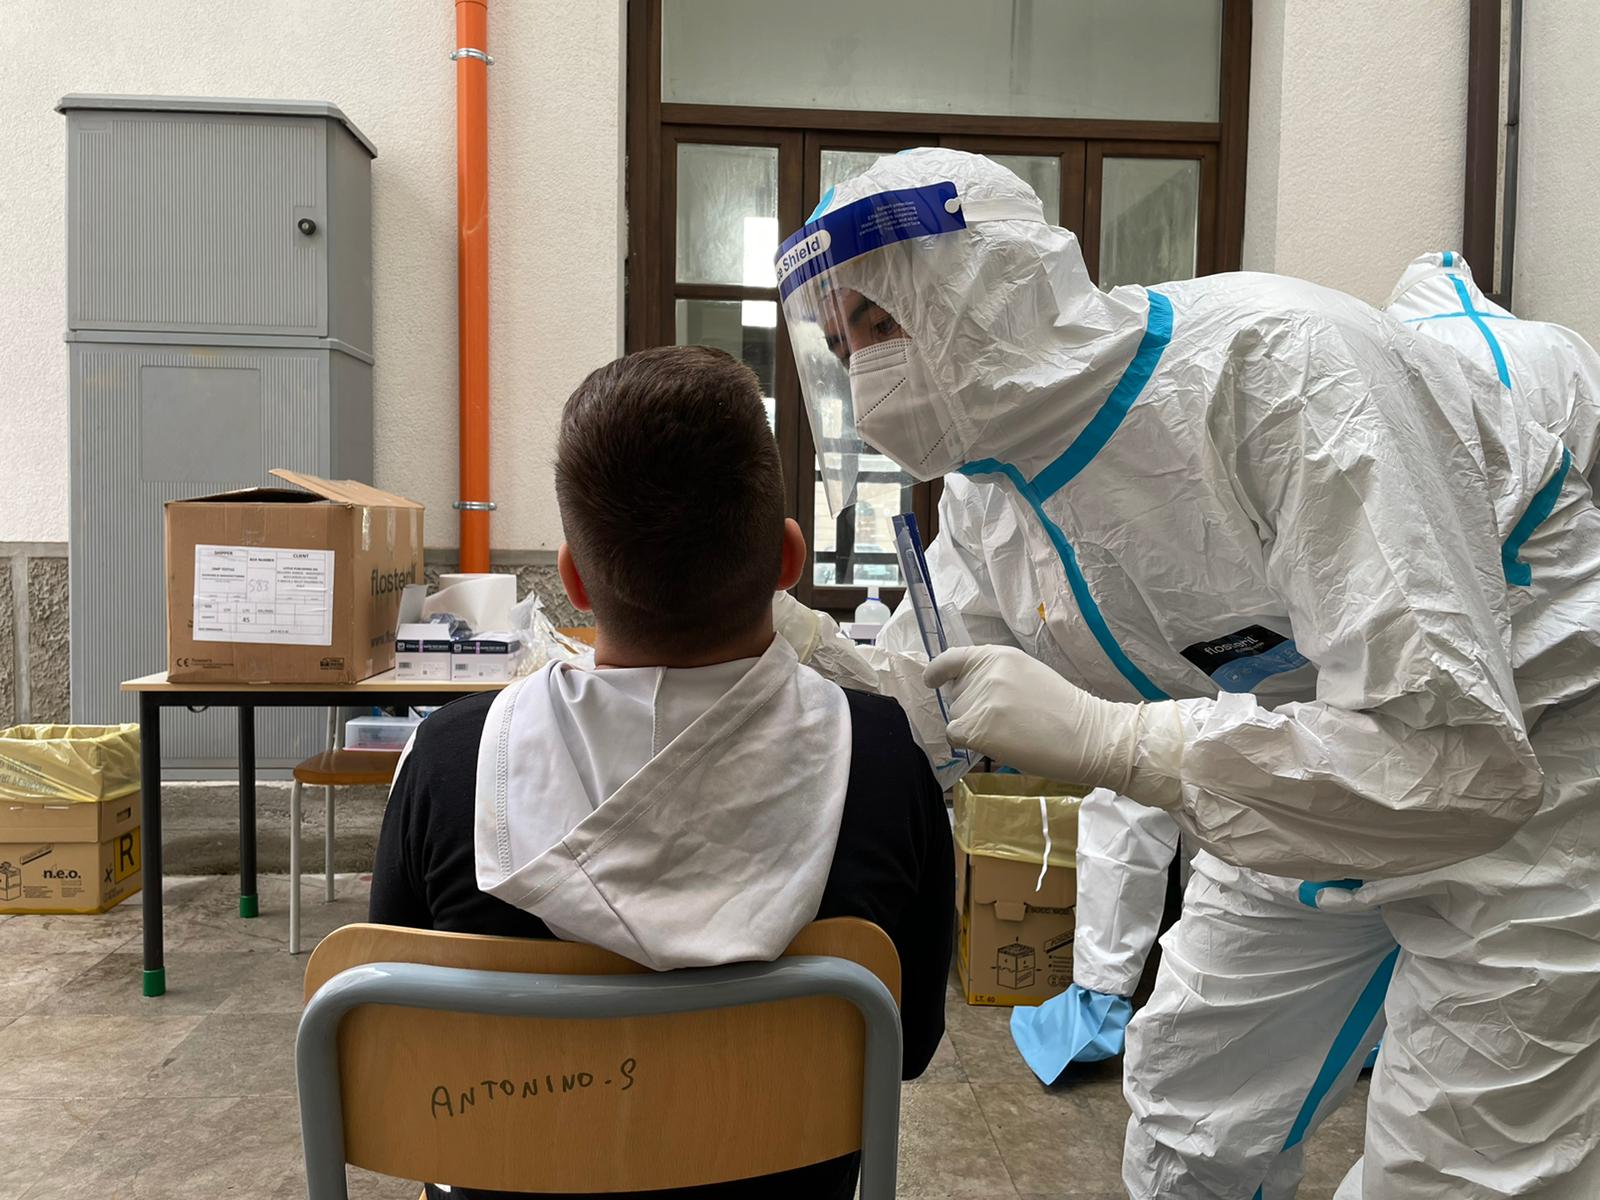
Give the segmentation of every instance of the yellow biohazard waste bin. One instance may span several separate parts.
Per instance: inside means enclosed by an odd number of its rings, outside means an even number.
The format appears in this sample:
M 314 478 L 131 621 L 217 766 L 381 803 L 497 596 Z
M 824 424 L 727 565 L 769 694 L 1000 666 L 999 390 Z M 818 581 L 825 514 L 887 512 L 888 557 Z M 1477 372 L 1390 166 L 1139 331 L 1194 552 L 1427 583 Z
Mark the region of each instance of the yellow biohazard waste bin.
M 139 742 L 137 725 L 107 726 L 16 726 L 0 730 L 0 914 L 103 912 L 139 891 L 141 884 Z
M 958 936 L 957 967 L 966 1000 L 971 1005 L 1036 1005 L 1065 990 L 1071 981 L 1076 893 L 1077 822 L 1082 792 L 1041 778 L 1012 774 L 968 774 L 955 788 L 953 823 L 955 846 Z

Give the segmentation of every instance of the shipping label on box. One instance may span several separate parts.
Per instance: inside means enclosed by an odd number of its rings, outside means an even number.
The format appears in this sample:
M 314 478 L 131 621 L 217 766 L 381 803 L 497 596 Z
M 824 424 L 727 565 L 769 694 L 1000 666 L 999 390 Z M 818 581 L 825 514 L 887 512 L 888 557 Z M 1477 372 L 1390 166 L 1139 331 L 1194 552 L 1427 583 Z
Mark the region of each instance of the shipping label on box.
M 268 643 L 282 645 L 327 646 L 332 644 L 335 551 L 199 544 L 195 545 L 195 578 L 193 634 L 196 641 Z
M 393 667 L 402 591 L 422 576 L 422 506 L 363 484 L 275 470 L 273 474 L 303 490 L 260 488 L 167 503 L 165 512 L 168 609 L 168 675 L 173 682 L 258 683 L 351 683 Z

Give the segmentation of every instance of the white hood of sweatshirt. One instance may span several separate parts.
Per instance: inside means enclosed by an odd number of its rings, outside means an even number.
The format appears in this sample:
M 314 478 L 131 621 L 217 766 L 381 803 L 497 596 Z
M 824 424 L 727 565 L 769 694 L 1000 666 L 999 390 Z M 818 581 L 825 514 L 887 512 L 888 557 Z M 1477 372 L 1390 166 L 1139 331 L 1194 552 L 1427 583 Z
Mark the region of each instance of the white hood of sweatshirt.
M 844 692 L 799 663 L 786 640 L 777 637 L 762 657 L 697 669 L 631 668 L 588 671 L 554 663 L 502 692 L 490 709 L 479 750 L 475 807 L 475 855 L 479 888 L 542 919 L 559 937 L 597 945 L 657 970 L 776 958 L 817 910 L 835 850 L 850 768 L 851 726 Z

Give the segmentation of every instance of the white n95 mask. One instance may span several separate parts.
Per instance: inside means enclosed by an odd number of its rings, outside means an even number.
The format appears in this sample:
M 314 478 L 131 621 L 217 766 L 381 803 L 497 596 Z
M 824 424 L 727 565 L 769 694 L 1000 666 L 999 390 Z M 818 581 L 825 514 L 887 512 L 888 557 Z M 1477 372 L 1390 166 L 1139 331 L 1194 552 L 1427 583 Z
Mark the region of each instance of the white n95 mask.
M 852 353 L 849 364 L 849 377 L 856 432 L 865 443 L 892 459 L 919 481 L 939 478 L 961 465 L 959 439 L 954 436 L 954 413 L 921 355 L 912 352 L 912 340 L 898 337 Z

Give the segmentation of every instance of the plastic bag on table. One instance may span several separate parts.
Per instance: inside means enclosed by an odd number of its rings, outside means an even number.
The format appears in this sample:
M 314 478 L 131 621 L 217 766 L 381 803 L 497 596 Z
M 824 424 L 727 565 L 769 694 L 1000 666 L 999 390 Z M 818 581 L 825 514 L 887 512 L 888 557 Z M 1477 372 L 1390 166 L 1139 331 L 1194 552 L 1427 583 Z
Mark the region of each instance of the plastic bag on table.
M 592 647 L 562 634 L 544 613 L 542 601 L 535 591 L 529 594 L 512 609 L 512 629 L 523 636 L 527 651 L 518 669 L 518 675 L 530 674 L 552 661 L 568 662 L 585 669 L 592 669 L 594 665 L 594 652 Z

